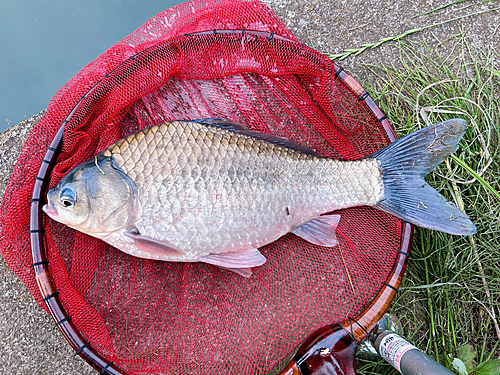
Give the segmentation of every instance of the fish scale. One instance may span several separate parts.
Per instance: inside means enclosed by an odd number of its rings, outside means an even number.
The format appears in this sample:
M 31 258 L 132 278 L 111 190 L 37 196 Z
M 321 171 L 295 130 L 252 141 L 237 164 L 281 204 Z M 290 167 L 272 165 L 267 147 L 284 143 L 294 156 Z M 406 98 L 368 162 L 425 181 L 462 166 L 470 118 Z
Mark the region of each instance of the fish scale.
M 248 278 L 252 273 L 250 268 L 264 264 L 265 259 L 257 249 L 290 232 L 316 245 L 332 247 L 337 245 L 336 228 L 342 217 L 330 211 L 350 207 L 367 205 L 397 216 L 411 223 L 453 234 L 473 234 L 477 230 L 466 214 L 450 204 L 422 178 L 458 148 L 458 142 L 467 129 L 467 123 L 460 119 L 449 120 L 420 130 L 394 142 L 366 158 L 353 161 L 340 161 L 321 157 L 310 150 L 284 139 L 251 131 L 234 122 L 218 119 L 193 121 L 175 121 L 144 129 L 117 142 L 95 157 L 72 170 L 50 191 L 44 211 L 52 218 L 103 240 L 125 252 L 139 257 L 172 261 L 201 261 L 232 270 Z
M 146 129 L 110 147 L 104 152 L 104 156 L 111 157 L 119 168 L 130 177 L 137 187 L 141 217 L 136 223 L 140 233 L 168 242 L 185 253 L 184 260 L 192 260 L 202 255 L 235 251 L 247 247 L 259 247 L 275 240 L 296 226 L 307 222 L 321 213 L 359 204 L 374 204 L 379 200 L 383 190 L 380 175 L 376 161 L 342 162 L 305 154 L 293 149 L 219 127 L 190 122 L 177 121 Z M 129 244 L 114 242 L 115 246 L 129 248 L 131 253 L 137 251 Z M 220 233 L 226 234 L 207 239 L 207 233 Z M 167 256 L 159 259 L 172 259 Z M 158 186 L 165 186 L 164 191 Z

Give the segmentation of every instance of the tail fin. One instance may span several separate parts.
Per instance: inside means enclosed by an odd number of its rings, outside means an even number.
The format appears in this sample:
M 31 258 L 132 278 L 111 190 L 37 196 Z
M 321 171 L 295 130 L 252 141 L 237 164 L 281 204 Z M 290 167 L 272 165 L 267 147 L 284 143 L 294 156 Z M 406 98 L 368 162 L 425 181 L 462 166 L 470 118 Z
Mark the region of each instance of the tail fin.
M 381 163 L 380 168 L 383 172 L 384 192 L 384 198 L 374 207 L 389 213 L 418 226 L 458 235 L 467 235 L 476 233 L 476 228 L 467 215 L 447 202 L 445 198 L 425 182 L 424 177 L 437 167 L 446 157 L 456 151 L 459 142 L 467 128 L 467 122 L 462 119 L 452 119 L 419 130 L 399 139 L 370 156 L 376 159 Z

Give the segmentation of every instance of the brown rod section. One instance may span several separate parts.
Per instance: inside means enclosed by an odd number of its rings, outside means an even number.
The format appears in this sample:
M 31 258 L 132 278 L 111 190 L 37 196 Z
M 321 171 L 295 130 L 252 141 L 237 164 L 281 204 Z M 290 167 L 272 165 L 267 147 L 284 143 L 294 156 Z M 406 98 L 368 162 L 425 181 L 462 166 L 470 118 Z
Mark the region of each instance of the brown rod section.
M 401 248 L 394 265 L 385 283 L 371 302 L 356 318 L 342 322 L 341 325 L 352 334 L 359 343 L 367 336 L 367 332 L 371 331 L 389 308 L 396 295 L 401 283 L 408 259 L 413 232 L 413 227 L 408 224 L 404 224 L 402 229 Z
M 411 224 L 407 223 L 403 223 L 402 228 L 401 247 L 392 269 L 385 283 L 369 305 L 356 318 L 342 322 L 341 324 L 344 328 L 349 330 L 356 340 L 360 342 L 365 338 L 367 334 L 385 314 L 396 295 L 402 280 L 409 254 L 413 235 L 413 228 Z M 353 77 L 348 74 L 334 63 L 335 75 L 359 97 L 367 105 L 381 125 L 392 143 L 397 137 L 387 118 L 369 95 Z
M 32 252 L 33 266 L 37 283 L 42 297 L 47 306 L 50 313 L 63 335 L 76 352 L 81 357 L 95 369 L 102 374 L 119 375 L 128 375 L 92 348 L 76 327 L 62 305 L 48 267 L 48 262 L 44 250 L 42 208 L 45 197 L 45 190 L 48 186 L 51 171 L 57 157 L 57 150 L 61 148 L 65 125 L 69 122 L 80 105 L 109 75 L 96 83 L 79 101 L 61 125 L 46 152 L 35 180 L 30 209 L 30 236 Z
M 359 344 L 375 326 L 389 308 L 396 295 L 401 283 L 409 256 L 413 234 L 413 226 L 408 223 L 402 223 L 401 246 L 392 269 L 385 282 L 370 303 L 357 317 L 348 319 L 340 323 L 320 328 L 308 337 L 300 347 L 297 353 L 287 366 L 279 375 L 309 375 L 326 373 L 351 375 L 355 374 L 354 358 L 356 349 Z M 354 78 L 348 74 L 334 63 L 335 76 L 339 79 L 362 101 L 367 105 L 383 128 L 392 143 L 397 137 L 387 118 L 368 94 Z M 326 349 L 328 349 L 328 355 L 324 354 Z
M 302 374 L 297 364 L 293 359 L 287 366 L 287 367 L 280 372 L 279 375 L 302 375 Z
M 233 35 L 235 34 L 244 36 L 245 35 L 250 35 L 254 36 L 258 38 L 263 38 L 269 40 L 275 39 L 284 41 L 292 43 L 299 43 L 295 41 L 272 33 L 259 31 L 235 30 L 213 30 L 211 31 L 203 31 L 190 34 L 186 34 L 185 36 L 198 36 L 215 35 L 213 36 L 220 35 Z
M 311 334 L 301 345 L 297 353 L 287 366 L 279 375 L 317 375 L 327 373 L 342 375 L 352 375 L 356 374 L 354 361 L 356 350 L 359 344 L 375 326 L 389 307 L 397 293 L 406 267 L 413 233 L 412 225 L 404 224 L 402 229 L 401 242 L 401 249 L 398 253 L 395 263 L 385 283 L 367 307 L 355 318 L 351 318 L 339 323 L 323 327 Z
M 73 323 L 62 305 L 58 296 L 58 292 L 51 277 L 47 260 L 44 253 L 43 235 L 42 205 L 45 189 L 48 184 L 51 169 L 50 166 L 54 165 L 57 155 L 56 151 L 62 143 L 64 128 L 64 123 L 62 124 L 48 148 L 36 178 L 31 202 L 30 221 L 30 231 L 32 254 L 34 265 L 35 277 L 43 299 L 58 327 L 74 350 L 96 370 L 101 371 L 107 366 L 106 373 L 116 375 L 127 375 L 117 367 L 113 365 L 108 366 L 109 362 L 94 350 L 81 334 Z

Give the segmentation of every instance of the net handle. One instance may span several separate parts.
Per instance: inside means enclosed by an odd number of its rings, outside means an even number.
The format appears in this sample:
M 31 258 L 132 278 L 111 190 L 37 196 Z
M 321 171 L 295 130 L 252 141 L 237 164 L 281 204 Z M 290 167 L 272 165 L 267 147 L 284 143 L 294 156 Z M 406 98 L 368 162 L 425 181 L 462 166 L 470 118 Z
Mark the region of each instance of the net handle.
M 30 237 L 35 278 L 43 300 L 47 306 L 50 313 L 63 335 L 76 352 L 82 358 L 101 374 L 120 375 L 128 374 L 105 358 L 91 346 L 75 326 L 58 297 L 58 292 L 52 279 L 44 249 L 43 233 L 44 235 L 42 208 L 52 169 L 56 162 L 58 151 L 62 145 L 65 126 L 70 121 L 82 102 L 106 79 L 126 62 L 132 60 L 135 55 L 120 64 L 93 86 L 78 102 L 63 122 L 47 149 L 36 177 L 30 207 Z M 355 318 L 341 323 L 342 327 L 350 332 L 355 342 L 360 342 L 375 325 L 381 316 L 386 312 L 395 296 L 403 275 L 408 257 L 414 227 L 407 223 L 403 223 L 402 230 L 402 245 L 392 271 L 388 279 L 367 308 Z M 358 98 L 359 102 L 364 102 L 375 116 L 391 141 L 398 139 L 387 118 L 367 93 L 356 80 L 334 63 L 335 76 L 348 86 Z M 185 35 L 187 36 L 215 34 L 248 34 L 270 40 L 274 38 L 296 43 L 295 41 L 269 33 L 257 31 L 235 30 L 213 30 Z M 296 362 L 293 360 L 281 374 L 300 375 Z M 136 54 L 143 54 L 146 50 Z
M 35 184 L 32 195 L 30 211 L 30 237 L 34 271 L 37 284 L 42 296 L 42 300 L 46 305 L 57 326 L 61 331 L 66 339 L 76 352 L 81 357 L 95 369 L 102 374 L 119 375 L 127 375 L 127 374 L 94 350 L 78 330 L 65 310 L 58 296 L 59 294 L 53 282 L 48 266 L 49 262 L 44 254 L 42 206 L 44 199 L 44 193 L 49 181 L 50 173 L 57 157 L 58 150 L 62 144 L 64 130 L 67 120 L 65 120 L 59 129 L 47 150 L 45 154 L 40 168 L 35 180 Z
M 386 281 L 377 294 L 367 307 L 354 319 L 349 319 L 341 323 L 345 330 L 349 330 L 356 341 L 361 342 L 374 327 L 386 312 L 389 308 L 397 293 L 405 270 L 411 248 L 413 233 L 413 226 L 407 222 L 402 222 L 400 248 L 393 267 Z M 355 79 L 334 63 L 335 76 L 345 83 L 358 97 L 358 100 L 364 102 L 384 129 L 391 142 L 394 142 L 397 138 L 396 134 L 385 115 L 366 91 Z
M 400 246 L 395 262 L 387 279 L 382 285 L 379 291 L 364 310 L 355 318 L 348 317 L 345 321 L 320 328 L 311 334 L 299 348 L 296 354 L 288 364 L 278 375 L 304 375 L 301 366 L 307 368 L 306 373 L 314 374 L 319 367 L 311 368 L 308 360 L 319 366 L 325 362 L 331 362 L 333 357 L 333 362 L 345 364 L 345 374 L 355 374 L 354 363 L 355 348 L 363 341 L 387 311 L 395 297 L 401 284 L 410 252 L 413 235 L 413 227 L 410 223 L 402 222 Z M 339 79 L 357 96 L 359 101 L 365 103 L 381 125 L 392 143 L 397 137 L 387 118 L 366 91 L 355 79 L 334 63 L 335 77 Z M 345 359 L 335 353 L 335 348 L 341 342 L 347 345 L 348 353 L 352 358 Z M 316 356 L 316 352 L 311 349 L 319 347 L 330 349 L 330 356 L 325 356 L 318 362 Z
M 50 181 L 50 176 L 63 142 L 64 129 L 80 106 L 87 98 L 109 75 L 109 73 L 90 88 L 86 94 L 82 96 L 70 113 L 62 123 L 46 151 L 36 177 L 30 204 L 30 230 L 29 230 L 34 272 L 36 281 L 42 297 L 51 315 L 62 334 L 78 355 L 101 374 L 118 375 L 129 375 L 110 361 L 108 360 L 92 347 L 90 343 L 86 340 L 72 321 L 71 317 L 67 312 L 62 304 L 56 287 L 54 283 L 48 266 L 49 262 L 45 254 L 43 237 L 44 233 L 42 206 L 45 201 L 45 193 Z M 119 66 L 112 71 L 116 70 Z
M 389 308 L 399 289 L 409 256 L 413 232 L 413 227 L 409 224 L 403 224 L 401 243 L 401 248 L 388 278 L 372 301 L 356 318 L 349 318 L 342 322 L 326 326 L 317 330 L 309 336 L 299 348 L 296 354 L 288 364 L 278 375 L 292 375 L 315 374 L 325 362 L 341 365 L 342 371 L 338 374 L 355 375 L 354 359 L 357 348 L 361 342 L 375 326 Z M 328 354 L 319 356 L 318 349 L 322 351 L 326 349 Z
M 340 324 L 360 343 L 375 326 L 389 308 L 397 293 L 403 277 L 411 248 L 413 233 L 413 226 L 407 222 L 401 222 L 401 238 L 400 242 L 401 246 L 392 269 L 386 281 L 377 294 L 367 307 L 355 318 L 346 320 Z M 334 63 L 335 75 L 342 81 L 358 96 L 358 100 L 364 102 L 384 129 L 391 142 L 394 142 L 397 138 L 396 134 L 385 115 L 366 91 L 355 79 Z

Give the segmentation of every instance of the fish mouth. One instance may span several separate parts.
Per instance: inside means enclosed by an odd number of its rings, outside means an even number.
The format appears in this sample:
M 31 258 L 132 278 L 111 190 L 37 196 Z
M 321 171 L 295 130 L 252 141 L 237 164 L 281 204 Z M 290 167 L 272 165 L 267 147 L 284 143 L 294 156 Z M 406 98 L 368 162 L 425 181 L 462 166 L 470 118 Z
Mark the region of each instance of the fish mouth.
M 49 217 L 54 218 L 58 217 L 58 212 L 56 207 L 50 202 L 50 201 L 42 207 L 42 209 Z

